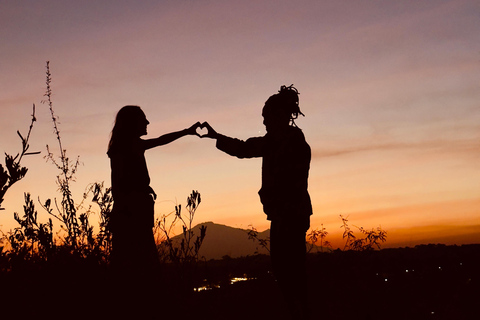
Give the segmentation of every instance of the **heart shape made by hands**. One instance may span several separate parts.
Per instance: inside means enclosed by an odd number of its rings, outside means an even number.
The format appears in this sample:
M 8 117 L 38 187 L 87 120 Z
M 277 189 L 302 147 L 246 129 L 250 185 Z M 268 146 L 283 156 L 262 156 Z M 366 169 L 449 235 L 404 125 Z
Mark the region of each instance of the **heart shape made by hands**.
M 201 126 L 197 127 L 196 132 L 200 137 L 203 137 L 207 135 L 208 133 L 208 129 L 202 124 Z

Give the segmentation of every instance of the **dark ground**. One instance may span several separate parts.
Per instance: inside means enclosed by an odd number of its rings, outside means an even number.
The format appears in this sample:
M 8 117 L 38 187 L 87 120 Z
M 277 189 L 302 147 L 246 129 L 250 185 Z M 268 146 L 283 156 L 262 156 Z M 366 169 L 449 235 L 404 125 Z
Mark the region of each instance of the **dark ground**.
M 311 254 L 308 259 L 309 273 L 309 302 L 313 319 L 388 319 L 422 319 L 479 319 L 480 293 L 480 245 L 458 246 L 427 245 L 414 248 L 388 249 L 372 252 L 336 252 L 329 254 Z M 273 280 L 265 276 L 255 281 L 232 285 L 223 290 L 205 292 L 201 297 L 202 303 L 210 305 L 210 310 L 216 310 L 214 319 L 224 319 L 229 310 L 236 310 L 235 316 L 228 319 L 287 319 L 286 312 Z
M 190 275 L 191 279 L 180 278 L 181 271 L 171 266 L 164 266 L 161 279 L 140 287 L 136 278 L 133 286 L 128 286 L 123 278 L 110 276 L 109 270 L 80 263 L 44 268 L 33 266 L 0 274 L 1 319 L 110 319 L 288 319 L 286 310 L 273 279 L 269 272 L 269 256 L 252 256 L 250 257 L 202 262 L 195 268 L 184 274 Z M 405 319 L 411 320 L 438 319 L 466 320 L 479 318 L 477 309 L 480 304 L 480 245 L 451 246 L 435 245 L 426 245 L 413 248 L 387 249 L 371 252 L 336 251 L 332 253 L 309 254 L 308 259 L 309 287 L 309 303 L 313 319 L 343 320 L 384 319 L 388 320 Z M 183 283 L 193 282 L 197 284 L 218 284 L 220 288 L 195 293 L 181 289 Z M 229 285 L 229 277 L 246 275 L 257 279 Z

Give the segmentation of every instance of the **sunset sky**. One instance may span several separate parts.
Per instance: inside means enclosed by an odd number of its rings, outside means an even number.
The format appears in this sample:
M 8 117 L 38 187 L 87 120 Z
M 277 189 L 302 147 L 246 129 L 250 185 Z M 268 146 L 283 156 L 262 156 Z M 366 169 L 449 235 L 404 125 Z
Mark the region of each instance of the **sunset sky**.
M 335 247 L 342 244 L 339 215 L 348 216 L 350 224 L 370 229 L 380 226 L 388 232 L 386 247 L 411 246 L 422 243 L 439 242 L 451 244 L 480 243 L 480 4 L 477 0 L 433 1 L 252 1 L 127 1 L 33 1 L 0 1 L 0 151 L 15 154 L 22 149 L 16 130 L 26 134 L 30 122 L 33 102 L 37 108 L 37 118 L 30 141 L 30 151 L 42 151 L 41 155 L 25 157 L 21 164 L 29 168 L 27 176 L 8 191 L 0 215 L 0 230 L 5 232 L 15 227 L 13 212 L 22 212 L 23 192 L 30 192 L 34 199 L 60 197 L 54 180 L 59 171 L 44 159 L 47 143 L 57 155 L 58 150 L 47 105 L 41 103 L 45 89 L 45 63 L 50 60 L 54 109 L 59 118 L 62 143 L 72 159 L 79 155 L 81 163 L 73 190 L 78 202 L 89 182 L 102 181 L 110 185 L 110 169 L 106 149 L 116 112 L 126 104 L 141 105 L 150 122 L 148 138 L 185 128 L 197 121 L 208 121 L 219 133 L 244 139 L 265 134 L 261 113 L 265 100 L 283 85 L 295 84 L 300 93 L 300 108 L 305 115 L 297 121 L 312 149 L 309 189 L 314 209 L 311 224 L 313 228 L 325 227 Z M 257 194 L 260 187 L 261 159 L 240 160 L 217 151 L 214 141 L 190 136 L 146 153 L 153 188 L 158 194 L 156 209 L 158 215 L 171 212 L 176 202 L 184 204 L 192 189 L 199 190 L 203 200 L 195 219 L 197 223 L 209 221 L 241 228 L 253 225 L 260 231 L 269 228 Z M 47 221 L 48 216 L 38 204 L 39 220 Z

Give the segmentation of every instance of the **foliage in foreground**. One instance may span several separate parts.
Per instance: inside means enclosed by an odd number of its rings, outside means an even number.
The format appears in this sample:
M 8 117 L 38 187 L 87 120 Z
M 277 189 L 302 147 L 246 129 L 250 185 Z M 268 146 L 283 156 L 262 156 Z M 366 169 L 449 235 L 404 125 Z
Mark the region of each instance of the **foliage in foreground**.
M 343 249 L 345 251 L 369 251 L 377 249 L 381 249 L 381 244 L 385 242 L 387 238 L 387 231 L 379 227 L 368 230 L 362 227 L 356 227 L 360 233 L 360 235 L 356 234 L 353 229 L 349 226 L 347 217 L 339 216 L 342 221 L 340 228 L 344 228 L 343 238 L 345 242 Z M 306 234 L 306 244 L 308 253 L 315 252 L 330 252 L 333 250 L 330 241 L 326 240 L 328 233 L 322 223 L 320 228 L 312 229 Z M 251 225 L 250 228 L 247 232 L 248 238 L 269 252 L 270 240 L 269 238 L 260 238 L 257 229 Z
M 35 120 L 36 122 L 35 111 L 35 104 L 33 104 L 32 120 L 27 134 L 26 138 L 23 137 L 19 130 L 17 133 L 20 138 L 22 142 L 22 151 L 15 156 L 5 153 L 5 169 L 1 163 L 0 166 L 0 210 L 5 210 L 1 206 L 5 195 L 8 189 L 14 184 L 24 178 L 28 170 L 27 168 L 21 166 L 21 161 L 23 157 L 29 155 L 38 154 L 41 152 L 28 152 L 29 148 L 29 142 L 30 135 L 32 131 Z

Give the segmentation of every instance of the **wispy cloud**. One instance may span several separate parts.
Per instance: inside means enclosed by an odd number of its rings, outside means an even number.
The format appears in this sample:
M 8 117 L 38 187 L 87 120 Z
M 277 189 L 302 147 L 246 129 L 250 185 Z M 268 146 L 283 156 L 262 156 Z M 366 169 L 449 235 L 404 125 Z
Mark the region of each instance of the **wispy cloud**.
M 473 155 L 480 156 L 480 140 L 476 138 L 471 139 L 453 140 L 437 140 L 414 142 L 408 142 L 373 143 L 359 146 L 354 146 L 346 148 L 334 148 L 326 149 L 319 147 L 315 148 L 312 152 L 312 157 L 316 160 L 320 160 L 323 158 L 328 157 L 345 156 L 359 153 L 372 152 L 401 151 L 411 151 L 425 153 L 450 153 Z

